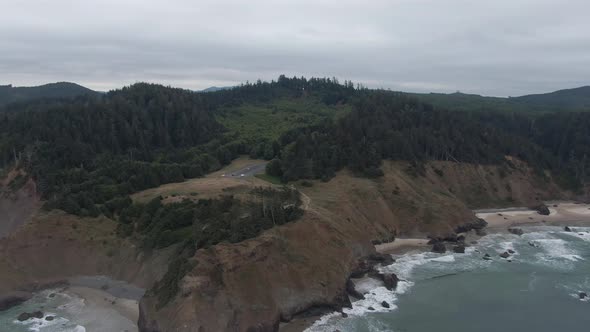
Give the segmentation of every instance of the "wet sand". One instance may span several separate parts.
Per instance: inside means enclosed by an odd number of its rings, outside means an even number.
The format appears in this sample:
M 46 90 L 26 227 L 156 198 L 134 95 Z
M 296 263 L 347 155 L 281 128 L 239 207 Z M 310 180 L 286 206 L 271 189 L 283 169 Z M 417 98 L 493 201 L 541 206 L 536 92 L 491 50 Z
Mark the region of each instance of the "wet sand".
M 139 301 L 144 294 L 144 290 L 135 286 L 103 276 L 84 276 L 69 279 L 70 286 L 64 290 L 64 293 L 69 293 L 75 295 L 83 300 L 83 306 L 79 307 L 73 307 L 70 312 L 75 321 L 80 325 L 85 327 L 87 331 L 105 332 L 120 331 L 134 332 L 138 331 L 137 323 L 139 315 Z

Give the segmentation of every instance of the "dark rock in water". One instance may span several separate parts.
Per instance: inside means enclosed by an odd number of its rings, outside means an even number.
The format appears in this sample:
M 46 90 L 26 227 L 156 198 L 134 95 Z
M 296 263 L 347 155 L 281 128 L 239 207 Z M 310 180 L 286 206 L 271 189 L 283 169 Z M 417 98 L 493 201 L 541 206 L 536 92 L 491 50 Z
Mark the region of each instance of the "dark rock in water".
M 48 316 L 44 318 L 46 319 L 44 320 L 49 321 L 53 321 L 54 320 L 54 316 Z
M 580 292 L 579 294 L 579 298 L 582 299 L 584 299 L 588 297 L 587 293 L 583 292 Z
M 348 316 L 348 314 L 344 312 L 341 312 L 342 319 L 343 318 L 347 318 Z
M 20 321 L 25 321 L 32 318 L 36 318 L 40 319 L 44 316 L 43 312 L 39 311 L 37 311 L 30 313 L 24 312 L 20 314 L 17 318 Z
M 370 306 L 371 307 L 366 308 L 371 311 L 372 311 L 376 310 L 374 308 Z
M 369 277 L 379 280 L 383 281 L 385 287 L 389 290 L 395 290 L 399 281 L 399 279 L 396 274 L 392 273 L 380 273 L 380 272 L 376 270 L 372 270 L 366 275 Z
M 458 245 L 453 247 L 453 252 L 458 253 L 465 253 L 465 246 L 463 245 Z
M 564 229 L 565 232 L 572 232 L 572 230 L 569 226 L 565 226 Z
M 520 236 L 524 234 L 524 231 L 520 228 L 509 228 L 508 231 L 512 234 L 518 235 Z
M 395 290 L 398 284 L 399 280 L 399 279 L 396 274 L 390 273 L 392 274 L 387 273 L 382 275 L 382 279 L 384 283 L 386 288 L 391 291 L 391 290 Z
M 488 223 L 484 220 L 480 218 L 478 218 L 475 220 L 462 225 L 457 226 L 455 230 L 456 233 L 463 233 L 468 232 L 472 230 L 481 230 L 486 227 Z
M 550 215 L 550 211 L 548 207 L 544 204 L 542 204 L 532 207 L 532 209 L 537 211 L 540 215 Z
M 539 245 L 537 243 L 530 241 L 528 242 L 529 246 L 534 247 L 538 247 Z
M 24 312 L 22 313 L 16 318 L 20 321 L 25 321 L 31 318 L 32 317 L 30 313 Z
M 349 295 L 357 299 L 365 299 L 364 295 L 356 290 L 354 283 L 349 278 L 346 284 L 346 290 Z
M 484 260 L 491 260 L 492 259 L 490 255 L 489 254 L 485 254 L 483 257 Z
M 485 236 L 487 235 L 487 231 L 486 233 L 483 229 L 477 229 L 475 230 L 476 234 L 476 235 L 481 236 Z
M 28 300 L 32 297 L 32 293 L 27 292 L 14 291 L 16 292 L 10 292 L 0 296 L 0 311 L 3 311 L 18 305 Z
M 508 253 L 513 254 L 515 253 L 515 251 L 511 249 L 508 249 Z
M 457 238 L 457 242 L 462 243 L 464 243 L 466 238 L 465 237 L 464 235 L 459 235 Z
M 447 249 L 446 248 L 445 244 L 441 242 L 437 242 L 436 244 L 435 242 L 432 248 L 432 252 L 439 253 L 445 253 Z
M 57 295 L 54 293 L 53 293 L 49 294 L 50 299 L 51 298 L 53 298 Z
M 511 262 L 513 261 L 509 259 L 508 261 L 507 259 L 507 262 Z
M 505 252 L 499 255 L 499 256 L 503 258 L 507 258 L 511 256 L 510 255 L 509 253 L 505 251 Z
M 385 301 L 384 301 L 380 304 L 385 308 L 390 308 L 390 305 Z
M 471 241 L 470 243 L 474 245 L 477 244 L 477 241 Z

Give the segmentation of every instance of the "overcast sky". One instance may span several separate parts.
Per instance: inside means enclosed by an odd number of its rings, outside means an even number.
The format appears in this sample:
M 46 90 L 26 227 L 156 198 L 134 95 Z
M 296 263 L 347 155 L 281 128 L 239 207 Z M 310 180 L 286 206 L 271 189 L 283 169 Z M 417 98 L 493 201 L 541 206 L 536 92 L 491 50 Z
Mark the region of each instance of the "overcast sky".
M 73 81 L 97 90 L 107 90 L 140 81 L 156 82 L 191 89 L 232 85 L 257 79 L 270 80 L 283 73 L 289 76 L 335 76 L 342 80 L 349 79 L 369 86 L 408 91 L 461 92 L 503 96 L 542 92 L 590 84 L 590 0 L 386 0 L 382 1 L 274 0 L 225 1 L 210 0 L 0 0 L 0 84 L 35 85 L 57 81 Z

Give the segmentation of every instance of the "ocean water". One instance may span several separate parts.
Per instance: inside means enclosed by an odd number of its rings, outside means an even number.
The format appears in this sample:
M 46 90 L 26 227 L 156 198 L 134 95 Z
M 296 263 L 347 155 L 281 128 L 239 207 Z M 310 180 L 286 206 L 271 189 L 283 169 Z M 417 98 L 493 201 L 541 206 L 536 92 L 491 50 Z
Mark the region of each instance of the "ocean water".
M 480 239 L 477 244 L 468 247 L 465 254 L 410 253 L 396 258 L 396 263 L 382 268 L 382 272 L 394 272 L 402 280 L 395 291 L 389 291 L 378 283 L 366 281 L 356 285 L 369 291 L 365 300 L 354 302 L 352 309 L 343 309 L 349 316 L 344 319 L 339 312 L 325 315 L 309 328 L 307 332 L 326 331 L 395 331 L 404 332 L 439 331 L 468 332 L 527 331 L 544 332 L 567 331 L 590 331 L 590 301 L 578 298 L 581 291 L 590 294 L 590 228 L 574 227 L 575 232 L 564 232 L 562 227 L 523 227 L 526 233 L 521 236 L 510 234 L 492 234 Z M 511 257 L 505 260 L 498 255 L 509 249 L 516 251 Z M 389 302 L 391 308 L 383 308 L 381 301 Z M 493 258 L 489 261 L 481 259 L 486 253 Z
M 0 313 L 0 332 L 27 332 L 31 331 L 36 332 L 86 332 L 84 326 L 80 325 L 72 318 L 84 305 L 84 300 L 74 295 L 57 290 L 45 290 L 35 294 L 33 298 L 22 304 Z M 44 317 L 39 319 L 34 318 L 21 322 L 17 320 L 18 315 L 24 312 L 33 312 L 39 310 L 44 313 Z M 49 321 L 44 318 L 51 315 L 54 319 Z
M 115 296 L 117 301 L 126 299 L 133 300 L 139 300 L 144 294 L 144 290 L 123 281 L 114 280 L 105 276 L 79 276 L 81 277 L 69 278 L 69 282 L 71 286 L 88 288 L 102 291 L 94 303 L 72 292 L 69 288 L 49 289 L 36 293 L 34 297 L 20 305 L 5 311 L 0 312 L 0 332 L 129 332 L 137 330 L 136 322 L 130 320 L 122 316 L 111 306 Z M 31 312 L 40 311 L 44 312 L 44 317 L 39 319 L 34 318 L 21 322 L 16 318 L 23 312 Z M 46 320 L 49 315 L 54 320 Z

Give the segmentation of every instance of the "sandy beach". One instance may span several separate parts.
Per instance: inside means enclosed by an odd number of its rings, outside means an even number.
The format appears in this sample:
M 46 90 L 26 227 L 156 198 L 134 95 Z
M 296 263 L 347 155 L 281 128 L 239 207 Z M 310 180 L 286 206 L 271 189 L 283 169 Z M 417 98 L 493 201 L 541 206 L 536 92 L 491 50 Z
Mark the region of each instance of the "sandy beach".
M 380 253 L 387 254 L 401 254 L 412 250 L 424 248 L 429 247 L 428 243 L 429 239 L 423 238 L 396 238 L 395 241 L 376 245 L 375 246 L 376 251 Z
M 74 317 L 76 323 L 85 327 L 87 331 L 127 331 L 129 332 L 138 331 L 137 324 L 139 313 L 137 300 L 128 299 L 116 297 L 104 291 L 86 287 L 74 286 L 67 289 L 64 293 L 75 295 L 83 300 L 83 306 L 73 306 L 68 310 Z
M 537 211 L 526 208 L 514 208 L 504 209 L 482 210 L 474 211 L 477 217 L 484 219 L 489 223 L 486 230 L 494 232 L 501 231 L 511 227 L 527 225 L 536 225 L 575 226 L 588 225 L 590 222 L 590 204 L 586 204 L 570 202 L 545 202 L 550 211 L 550 215 L 540 215 Z
M 494 209 L 476 210 L 474 212 L 478 218 L 484 219 L 489 225 L 484 229 L 489 233 L 497 233 L 508 232 L 509 228 L 521 226 L 585 226 L 590 225 L 590 204 L 586 204 L 571 202 L 552 201 L 544 203 L 549 207 L 550 215 L 541 215 L 535 210 L 524 207 L 518 207 Z M 388 254 L 403 254 L 415 250 L 421 250 L 430 249 L 428 243 L 429 239 L 423 238 L 396 238 L 395 241 L 376 245 L 375 248 L 377 252 Z M 473 234 L 466 234 L 468 241 L 475 240 L 479 238 Z
M 138 331 L 137 324 L 139 313 L 139 309 L 138 302 L 143 295 L 144 290 L 121 281 L 116 281 L 104 276 L 84 276 L 69 279 L 70 286 L 64 290 L 64 293 L 73 295 L 75 297 L 82 299 L 82 305 L 73 304 L 68 310 L 79 325 L 84 326 L 87 331 L 96 331 L 100 332 L 115 331 L 124 331 L 131 332 Z

